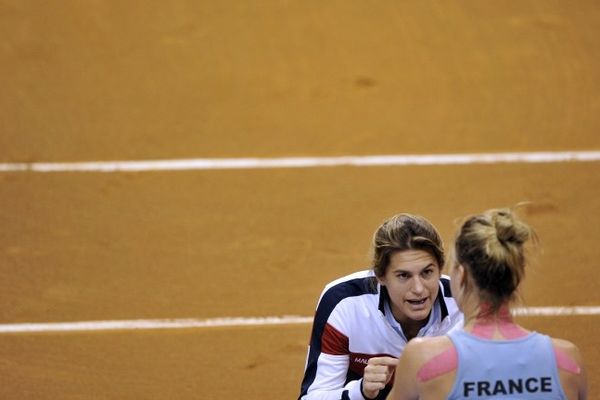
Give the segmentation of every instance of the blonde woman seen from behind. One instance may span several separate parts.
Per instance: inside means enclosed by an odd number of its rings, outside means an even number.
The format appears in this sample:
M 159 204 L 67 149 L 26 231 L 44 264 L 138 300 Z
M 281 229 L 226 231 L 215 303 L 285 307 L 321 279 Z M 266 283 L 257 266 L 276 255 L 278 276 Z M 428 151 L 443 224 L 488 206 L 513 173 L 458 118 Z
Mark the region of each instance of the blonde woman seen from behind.
M 546 399 L 582 400 L 587 398 L 586 379 L 579 350 L 573 343 L 526 330 L 511 319 L 510 306 L 515 297 L 527 263 L 524 246 L 533 234 L 529 227 L 509 209 L 495 209 L 467 218 L 457 233 L 454 246 L 455 257 L 451 279 L 452 293 L 464 314 L 465 328 L 437 338 L 417 338 L 407 345 L 400 359 L 389 400 L 444 399 Z

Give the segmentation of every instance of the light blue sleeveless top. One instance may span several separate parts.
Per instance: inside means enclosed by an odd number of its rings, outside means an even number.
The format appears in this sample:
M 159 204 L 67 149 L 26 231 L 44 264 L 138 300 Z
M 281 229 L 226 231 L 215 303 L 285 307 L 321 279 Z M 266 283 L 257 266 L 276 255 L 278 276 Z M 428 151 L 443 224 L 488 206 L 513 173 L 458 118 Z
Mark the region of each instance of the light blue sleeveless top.
M 547 336 L 535 332 L 521 338 L 510 340 L 490 340 L 477 337 L 461 330 L 457 330 L 448 334 L 456 349 L 458 356 L 457 377 L 448 400 L 469 399 L 492 399 L 531 400 L 536 399 L 551 400 L 568 400 L 560 383 L 555 355 L 551 339 Z

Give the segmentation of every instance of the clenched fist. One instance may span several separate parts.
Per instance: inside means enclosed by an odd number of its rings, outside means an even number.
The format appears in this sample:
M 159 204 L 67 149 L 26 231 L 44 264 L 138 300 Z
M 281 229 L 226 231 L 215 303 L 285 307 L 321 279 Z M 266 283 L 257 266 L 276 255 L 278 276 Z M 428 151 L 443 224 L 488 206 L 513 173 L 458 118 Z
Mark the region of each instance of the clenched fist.
M 398 362 L 398 358 L 383 356 L 385 357 L 374 357 L 369 359 L 367 365 L 364 370 L 362 388 L 363 396 L 369 399 L 374 399 L 390 380 L 394 372 L 396 366 Z

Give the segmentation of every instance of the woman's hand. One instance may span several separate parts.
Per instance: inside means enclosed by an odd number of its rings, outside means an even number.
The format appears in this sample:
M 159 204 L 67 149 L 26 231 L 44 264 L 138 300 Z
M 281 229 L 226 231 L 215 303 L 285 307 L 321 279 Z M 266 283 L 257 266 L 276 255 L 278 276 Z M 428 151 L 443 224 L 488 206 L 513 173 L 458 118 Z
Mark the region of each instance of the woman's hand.
M 390 380 L 393 375 L 396 366 L 398 362 L 398 358 L 383 356 L 385 357 L 374 357 L 369 359 L 367 365 L 364 370 L 362 385 L 362 393 L 365 398 L 370 399 L 375 399 L 379 393 L 386 385 Z

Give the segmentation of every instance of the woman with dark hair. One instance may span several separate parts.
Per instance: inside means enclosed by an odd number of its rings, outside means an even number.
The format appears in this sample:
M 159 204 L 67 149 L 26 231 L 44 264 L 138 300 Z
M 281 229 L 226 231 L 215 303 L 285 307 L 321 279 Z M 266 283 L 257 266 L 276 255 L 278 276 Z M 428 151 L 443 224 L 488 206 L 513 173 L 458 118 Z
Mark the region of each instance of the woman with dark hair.
M 444 263 L 444 252 L 441 238 L 434 226 L 423 217 L 407 214 L 399 214 L 385 221 L 375 232 L 372 245 L 373 255 L 371 268 L 337 279 L 326 286 L 320 298 L 315 315 L 300 399 L 370 400 L 385 398 L 391 387 L 391 379 L 397 362 L 397 358 L 411 338 L 424 336 L 441 335 L 462 322 L 462 316 L 450 294 L 449 279 L 441 274 Z
M 527 263 L 525 244 L 534 234 L 530 228 L 509 209 L 495 209 L 465 219 L 456 236 L 454 264 L 452 274 L 452 290 L 460 309 L 464 312 L 464 329 L 454 331 L 443 337 L 416 339 L 408 345 L 400 358 L 389 400 L 444 399 L 550 399 L 579 400 L 586 399 L 586 379 L 579 350 L 570 342 L 529 331 L 518 325 L 511 318 L 510 305 L 515 298 Z

